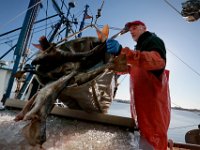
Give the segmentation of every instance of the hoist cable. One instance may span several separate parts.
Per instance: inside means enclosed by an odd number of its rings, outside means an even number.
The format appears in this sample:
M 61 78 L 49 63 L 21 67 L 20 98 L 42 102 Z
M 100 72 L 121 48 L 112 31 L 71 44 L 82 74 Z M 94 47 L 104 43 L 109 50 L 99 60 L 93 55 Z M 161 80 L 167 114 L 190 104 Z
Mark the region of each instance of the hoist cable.
M 178 11 L 171 3 L 166 0 L 163 1 L 165 2 L 174 10 L 180 15 L 183 16 L 180 14 L 182 13 Z
M 183 60 L 170 50 L 168 48 L 167 50 L 171 53 L 179 60 L 185 65 L 193 72 L 196 73 L 200 78 L 200 73 L 197 71 L 192 67 L 185 62 Z

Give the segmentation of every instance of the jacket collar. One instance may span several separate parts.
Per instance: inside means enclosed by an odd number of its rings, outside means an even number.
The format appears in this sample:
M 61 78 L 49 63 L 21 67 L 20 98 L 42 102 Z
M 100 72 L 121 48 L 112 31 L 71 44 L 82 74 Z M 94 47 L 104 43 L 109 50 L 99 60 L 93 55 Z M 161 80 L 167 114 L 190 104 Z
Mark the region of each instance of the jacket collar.
M 142 33 L 138 39 L 136 47 L 137 48 L 141 47 L 141 46 L 145 40 L 152 36 L 154 34 L 148 31 L 147 31 L 143 33 L 143 35 Z

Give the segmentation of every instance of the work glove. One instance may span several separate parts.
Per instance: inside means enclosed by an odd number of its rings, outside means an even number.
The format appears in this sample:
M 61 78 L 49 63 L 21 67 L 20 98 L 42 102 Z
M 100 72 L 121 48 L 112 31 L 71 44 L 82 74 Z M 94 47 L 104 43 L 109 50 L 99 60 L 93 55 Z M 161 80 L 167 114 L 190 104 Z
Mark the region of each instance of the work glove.
M 113 39 L 108 39 L 106 42 L 106 44 L 107 52 L 111 54 L 116 55 L 120 54 L 120 52 L 122 48 L 122 47 L 119 43 L 119 42 Z

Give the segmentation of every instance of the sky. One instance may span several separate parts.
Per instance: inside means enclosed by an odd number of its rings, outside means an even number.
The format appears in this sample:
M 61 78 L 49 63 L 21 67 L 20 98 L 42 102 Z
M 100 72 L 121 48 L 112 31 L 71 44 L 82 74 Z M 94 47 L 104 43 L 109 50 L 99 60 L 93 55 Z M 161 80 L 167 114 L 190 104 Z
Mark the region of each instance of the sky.
M 199 59 L 200 55 L 200 37 L 199 39 L 200 31 L 200 20 L 195 22 L 188 23 L 180 14 L 167 4 L 165 0 L 104 0 L 104 4 L 101 12 L 101 16 L 97 21 L 97 25 L 104 25 L 108 24 L 110 27 L 114 27 L 120 29 L 124 27 L 127 22 L 135 20 L 142 20 L 146 25 L 148 30 L 157 34 L 165 43 L 167 50 L 167 64 L 166 69 L 170 70 L 170 77 L 169 82 L 172 105 L 185 108 L 200 109 L 200 63 Z M 0 11 L 1 9 L 0 18 L 0 34 L 4 33 L 22 26 L 24 18 L 29 2 L 28 0 L 1 0 Z M 75 8 L 71 8 L 71 13 L 75 14 L 75 16 L 79 17 L 79 23 L 82 19 L 82 11 L 87 3 L 89 6 L 88 14 L 95 17 L 97 13 L 97 9 L 101 7 L 103 0 L 75 0 Z M 120 77 L 119 81 L 120 85 L 119 85 L 116 97 L 118 99 L 125 99 L 129 100 L 129 75 L 125 75 Z M 13 46 L 17 39 L 16 34 L 14 38 L 9 35 L 6 37 L 0 37 L 0 56 L 4 54 L 11 46 Z M 50 0 L 48 0 L 48 5 L 47 4 L 47 0 L 42 0 L 43 8 L 38 13 L 38 19 L 41 19 L 45 16 L 56 14 L 56 11 L 52 8 Z M 126 46 L 133 49 L 136 44 L 132 39 L 129 32 L 126 34 L 116 38 L 124 48 Z M 185 0 L 168 0 L 168 2 L 180 12 L 182 7 L 181 4 Z M 94 33 L 94 29 L 90 29 L 85 31 L 82 36 L 96 36 Z M 40 36 L 46 34 L 47 31 L 42 31 L 44 32 L 35 34 L 33 38 L 36 44 Z M 110 37 L 120 31 L 111 29 L 109 35 Z M 7 42 L 5 45 L 5 40 L 14 39 L 13 42 Z M 11 59 L 14 57 L 10 56 L 4 58 L 7 59 Z M 61 0 L 55 0 L 60 4 Z M 69 1 L 64 0 L 67 5 Z M 90 19 L 85 22 L 90 23 Z M 54 22 L 53 18 L 50 22 Z M 19 32 L 14 33 L 19 35 Z M 47 12 L 47 5 L 49 10 Z

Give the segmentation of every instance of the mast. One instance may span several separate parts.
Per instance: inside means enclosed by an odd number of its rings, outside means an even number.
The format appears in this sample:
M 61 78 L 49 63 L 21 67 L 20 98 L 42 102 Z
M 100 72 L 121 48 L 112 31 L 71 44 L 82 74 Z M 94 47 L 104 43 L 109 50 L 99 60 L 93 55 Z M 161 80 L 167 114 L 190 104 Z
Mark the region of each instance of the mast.
M 51 42 L 52 42 L 54 38 L 58 32 L 59 28 L 60 30 L 61 25 L 65 23 L 66 25 L 66 31 L 65 36 L 67 37 L 71 30 L 71 22 L 73 22 L 69 20 L 69 17 L 71 8 L 74 8 L 75 7 L 75 3 L 73 2 L 69 2 L 68 4 L 68 8 L 66 17 L 65 18 L 64 14 L 55 0 L 52 0 L 52 3 L 54 8 L 60 17 L 61 18 L 60 21 L 56 24 L 55 28 L 48 41 Z
M 30 0 L 27 13 L 26 14 L 22 27 L 16 30 L 21 29 L 17 44 L 11 50 L 15 48 L 14 55 L 16 56 L 15 58 L 15 62 L 12 71 L 11 76 L 8 83 L 8 86 L 4 95 L 3 94 L 2 103 L 4 104 L 7 98 L 9 98 L 11 93 L 14 82 L 14 77 L 13 75 L 17 72 L 19 68 L 19 64 L 21 64 L 21 57 L 25 57 L 25 52 L 29 41 L 32 28 L 35 22 L 36 16 L 39 9 L 39 5 L 41 2 L 41 0 Z M 73 21 L 69 20 L 70 10 L 75 7 L 75 3 L 71 0 L 68 4 L 68 10 L 66 16 L 64 16 L 64 14 L 55 0 L 52 0 L 52 3 L 57 13 L 55 16 L 59 15 L 60 19 L 53 30 L 48 39 L 49 42 L 52 42 L 57 34 L 59 29 L 61 28 L 61 25 L 65 24 L 66 26 L 65 30 L 66 30 L 65 36 L 68 36 L 69 33 L 72 32 L 71 25 L 72 23 L 77 24 L 77 22 L 72 20 Z M 22 86 L 17 96 L 20 99 L 29 84 L 32 80 L 33 73 L 29 73 L 26 78 L 25 82 Z M 80 27 L 79 31 L 83 29 L 85 23 L 85 19 L 87 19 L 89 5 L 86 5 L 85 7 L 83 19 L 80 25 Z M 82 33 L 81 33 L 77 36 L 81 38 Z
M 86 17 L 88 13 L 88 11 L 89 5 L 86 5 L 85 8 L 83 17 L 80 27 L 79 31 L 81 31 L 83 29 L 85 22 Z M 82 32 L 78 34 L 79 39 L 81 36 L 82 36 Z
M 26 48 L 30 37 L 32 26 L 33 28 L 33 24 L 37 15 L 37 13 L 39 9 L 39 5 L 41 2 L 41 0 L 30 0 L 27 13 L 26 14 L 23 24 L 18 40 L 15 50 L 14 55 L 16 56 L 15 58 L 15 62 L 12 71 L 11 76 L 9 80 L 7 89 L 5 94 L 3 96 L 2 101 L 4 104 L 6 100 L 10 95 L 13 85 L 14 81 L 14 77 L 13 75 L 17 72 L 21 59 L 21 57 L 25 55 Z

